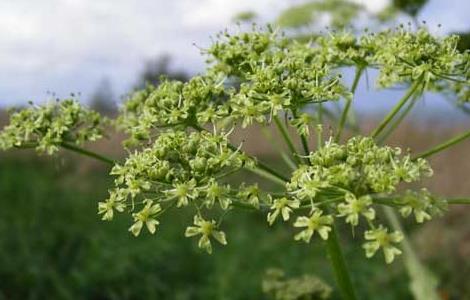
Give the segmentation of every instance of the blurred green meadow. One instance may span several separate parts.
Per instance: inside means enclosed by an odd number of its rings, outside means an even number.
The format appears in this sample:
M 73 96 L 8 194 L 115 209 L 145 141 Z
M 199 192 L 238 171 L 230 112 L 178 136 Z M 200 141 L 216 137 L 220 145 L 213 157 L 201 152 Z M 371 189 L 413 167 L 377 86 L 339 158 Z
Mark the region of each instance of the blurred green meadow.
M 107 167 L 86 158 L 65 152 L 59 157 L 37 157 L 35 151 L 0 153 L 0 299 L 272 299 L 262 291 L 262 282 L 267 270 L 274 268 L 283 270 L 288 278 L 309 274 L 318 276 L 334 289 L 334 281 L 322 242 L 316 238 L 309 244 L 293 242 L 293 229 L 284 223 L 269 227 L 263 213 L 248 211 L 230 212 L 223 224 L 230 241 L 226 247 L 217 246 L 212 256 L 200 251 L 194 240 L 183 237 L 184 229 L 191 221 L 191 214 L 171 213 L 165 214 L 156 235 L 144 234 L 135 239 L 127 230 L 131 223 L 129 217 L 119 217 L 114 222 L 102 222 L 97 214 L 97 202 L 105 198 L 111 183 Z M 406 224 L 418 252 L 423 260 L 440 280 L 439 289 L 443 299 L 470 299 L 468 280 L 470 273 L 470 220 L 464 216 L 470 211 L 464 207 L 453 207 L 445 217 L 421 226 Z M 361 238 L 352 239 L 349 234 L 343 234 L 342 239 L 348 264 L 359 289 L 360 299 L 392 299 L 412 299 L 408 286 L 409 280 L 401 258 L 391 265 L 385 265 L 380 254 L 368 261 L 361 248 Z M 469 194 L 468 176 L 470 143 L 467 142 L 431 160 L 438 176 L 428 183 L 432 191 L 454 196 Z M 457 128 L 435 129 L 433 134 L 424 136 L 423 132 L 431 127 L 406 124 L 392 139 L 392 143 L 401 143 L 419 150 L 436 143 L 453 133 Z M 261 155 L 280 169 L 285 169 L 282 161 L 270 154 L 271 144 L 250 142 L 262 138 L 259 132 L 248 132 L 245 137 L 247 150 Z M 101 152 L 113 153 L 113 143 L 97 145 Z M 347 226 L 341 224 L 340 229 L 344 232 L 352 230 Z M 330 299 L 338 299 L 339 295 L 334 291 Z

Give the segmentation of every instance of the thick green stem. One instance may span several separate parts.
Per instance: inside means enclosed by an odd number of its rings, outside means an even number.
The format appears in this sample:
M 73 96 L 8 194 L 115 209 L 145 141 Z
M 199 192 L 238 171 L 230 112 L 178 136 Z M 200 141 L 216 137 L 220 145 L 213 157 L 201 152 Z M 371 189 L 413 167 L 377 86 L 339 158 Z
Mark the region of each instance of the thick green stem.
M 331 227 L 332 229 L 326 242 L 326 247 L 328 254 L 339 289 L 343 299 L 349 300 L 353 300 L 357 299 L 352 283 L 341 248 L 336 232 L 334 224 Z
M 99 154 L 93 152 L 82 148 L 75 145 L 64 142 L 62 142 L 60 146 L 66 149 L 77 153 L 83 155 L 90 157 L 108 164 L 112 165 L 116 164 L 114 160 Z
M 346 99 L 346 104 L 341 116 L 338 131 L 335 137 L 335 142 L 339 142 L 343 130 L 347 119 L 349 114 L 350 109 L 352 104 L 352 99 Z M 364 69 L 364 68 L 359 66 L 356 68 L 355 77 L 353 83 L 352 82 L 351 93 L 353 94 L 353 98 L 362 74 Z
M 285 142 L 292 154 L 297 164 L 301 163 L 299 162 L 299 156 L 291 138 L 286 128 L 282 123 L 278 116 L 274 116 L 274 120 L 276 125 L 282 136 Z
M 457 136 L 426 151 L 420 154 L 413 158 L 415 160 L 419 158 L 426 158 L 430 156 L 440 152 L 452 146 L 457 144 L 470 137 L 470 130 L 467 131 Z
M 411 85 L 411 86 L 406 93 L 389 113 L 382 121 L 376 129 L 372 132 L 371 137 L 375 138 L 383 131 L 396 115 L 406 103 L 414 94 L 417 91 L 421 84 L 421 81 L 418 81 Z

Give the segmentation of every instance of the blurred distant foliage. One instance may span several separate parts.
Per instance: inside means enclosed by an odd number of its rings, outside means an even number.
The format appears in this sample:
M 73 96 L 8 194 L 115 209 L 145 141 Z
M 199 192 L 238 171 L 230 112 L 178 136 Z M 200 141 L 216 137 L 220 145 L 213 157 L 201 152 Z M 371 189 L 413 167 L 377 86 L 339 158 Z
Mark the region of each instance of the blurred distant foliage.
M 365 10 L 364 6 L 345 0 L 324 0 L 322 1 L 312 1 L 302 4 L 290 7 L 280 14 L 276 22 L 279 26 L 289 28 L 297 28 L 321 21 L 326 14 L 331 20 L 329 25 L 335 27 L 343 27 L 350 24 L 355 17 L 357 17 L 360 12 Z
M 90 107 L 101 114 L 107 116 L 115 116 L 117 112 L 117 105 L 115 96 L 112 87 L 111 81 L 107 78 L 103 78 L 98 84 L 94 92 L 90 98 Z
M 179 70 L 175 70 L 171 68 L 171 55 L 165 54 L 149 60 L 145 63 L 142 72 L 138 76 L 137 82 L 134 89 L 141 89 L 150 84 L 154 86 L 158 86 L 161 82 L 161 78 L 166 78 L 170 80 L 177 80 L 185 82 L 189 79 L 189 74 L 183 71 Z
M 420 11 L 428 2 L 428 0 L 393 0 L 392 5 L 397 9 L 402 12 L 407 14 L 414 18 L 417 17 L 417 16 Z
M 375 13 L 368 11 L 365 5 L 349 0 L 311 0 L 300 4 L 292 6 L 282 12 L 277 18 L 276 23 L 280 26 L 285 28 L 296 29 L 313 25 L 328 26 L 334 28 L 343 28 L 351 25 L 362 15 L 368 18 L 369 26 L 371 22 L 386 22 L 395 19 L 399 13 L 403 13 L 410 16 L 416 23 L 416 18 L 423 7 L 427 4 L 428 0 L 394 0 L 386 7 L 381 11 Z
M 253 21 L 256 19 L 257 15 L 255 12 L 251 11 L 245 11 L 239 13 L 233 17 L 233 20 L 236 21 L 244 22 Z
M 470 50 L 470 31 L 466 32 L 458 33 L 455 33 L 460 37 L 458 45 L 458 49 L 461 51 Z
M 290 278 L 285 278 L 285 275 L 283 271 L 278 269 L 269 269 L 266 273 L 265 277 L 263 280 L 263 290 L 266 294 L 271 295 L 273 300 L 323 300 L 330 299 L 332 288 L 325 283 L 320 279 L 318 277 L 306 274 L 300 277 Z

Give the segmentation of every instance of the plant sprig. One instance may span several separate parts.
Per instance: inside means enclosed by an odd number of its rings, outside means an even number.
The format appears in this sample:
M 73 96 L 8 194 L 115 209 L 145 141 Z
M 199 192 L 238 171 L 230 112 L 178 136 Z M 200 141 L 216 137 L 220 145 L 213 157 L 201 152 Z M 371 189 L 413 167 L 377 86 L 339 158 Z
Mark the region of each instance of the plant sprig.
M 205 73 L 195 76 L 187 82 L 163 79 L 158 87 L 150 85 L 131 94 L 122 106 L 119 117 L 113 121 L 117 128 L 130 136 L 123 144 L 130 154 L 121 163 L 78 146 L 84 142 L 97 140 L 104 135 L 105 119 L 71 99 L 23 109 L 11 115 L 10 122 L 0 134 L 0 149 L 34 148 L 42 153 L 55 154 L 61 147 L 114 165 L 110 173 L 115 179 L 108 198 L 97 205 L 103 220 L 112 220 L 117 213 L 129 215 L 131 220 L 129 231 L 137 237 L 145 227 L 152 234 L 156 233 L 162 215 L 171 209 L 188 210 L 194 213 L 184 234 L 188 237 L 198 237 L 198 246 L 209 253 L 213 251 L 212 241 L 225 246 L 229 239 L 222 230 L 226 212 L 235 209 L 250 209 L 264 212 L 269 226 L 279 221 L 290 222 L 297 230 L 292 239 L 309 242 L 317 236 L 325 241 L 340 288 L 346 299 L 356 299 L 335 229 L 335 222 L 344 222 L 357 231 L 361 223 L 367 225 L 361 234 L 366 257 L 372 257 L 381 249 L 388 264 L 401 254 L 399 243 L 405 238 L 397 226 L 390 230 L 375 213 L 378 206 L 398 211 L 404 217 L 414 216 L 416 223 L 428 221 L 446 210 L 448 204 L 469 203 L 467 198 L 445 200 L 430 193 L 422 184 L 422 179 L 433 175 L 432 168 L 426 158 L 465 140 L 470 134 L 464 133 L 414 157 L 402 149 L 382 145 L 426 90 L 455 95 L 459 104 L 468 102 L 470 65 L 469 54 L 456 51 L 457 37 L 436 37 L 424 28 L 412 33 L 402 27 L 357 37 L 349 32 L 334 32 L 313 39 L 308 43 L 294 42 L 284 34 L 269 26 L 265 28 L 234 34 L 221 32 L 211 47 L 202 51 L 208 58 L 208 67 Z M 409 86 L 409 90 L 369 136 L 356 135 L 342 142 L 341 136 L 353 111 L 354 98 L 361 75 L 369 68 L 378 69 L 377 87 L 384 88 L 400 85 Z M 281 173 L 244 150 L 243 144 L 236 145 L 229 139 L 233 131 L 254 125 L 270 126 L 272 122 L 277 127 L 291 155 L 287 158 L 294 169 L 292 173 Z M 281 191 L 263 190 L 256 180 L 235 185 L 227 183 L 226 177 L 242 170 L 248 169 L 277 184 Z M 351 66 L 357 71 L 350 90 L 343 81 L 343 71 Z M 330 138 L 324 142 L 323 115 L 335 121 Z M 339 116 L 330 112 L 327 105 L 344 101 L 345 105 Z M 290 129 L 297 134 L 305 153 L 299 154 Z M 412 183 L 420 188 L 400 193 L 401 183 Z M 316 151 L 310 151 L 311 139 L 316 134 Z

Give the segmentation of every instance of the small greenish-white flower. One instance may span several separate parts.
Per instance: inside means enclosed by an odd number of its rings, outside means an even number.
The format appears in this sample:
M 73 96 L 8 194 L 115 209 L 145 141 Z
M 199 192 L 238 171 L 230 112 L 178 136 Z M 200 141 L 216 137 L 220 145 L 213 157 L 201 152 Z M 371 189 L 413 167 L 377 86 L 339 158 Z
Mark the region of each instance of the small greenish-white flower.
M 162 211 L 160 204 L 153 204 L 153 200 L 144 200 L 146 204 L 142 210 L 138 212 L 133 214 L 134 224 L 128 230 L 135 236 L 139 235 L 144 224 L 145 224 L 148 230 L 152 234 L 154 234 L 156 230 L 156 226 L 160 223 L 153 217 L 158 213 Z
M 427 220 L 431 220 L 431 215 L 429 212 L 432 208 L 433 204 L 433 200 L 431 195 L 427 189 L 422 189 L 420 192 L 407 191 L 403 197 L 397 201 L 402 206 L 399 211 L 403 217 L 408 217 L 412 212 L 414 215 L 417 223 L 422 223 Z
M 217 226 L 215 220 L 207 221 L 201 217 L 195 214 L 193 223 L 197 226 L 190 226 L 186 228 L 185 235 L 187 237 L 191 237 L 201 235 L 198 243 L 198 247 L 205 250 L 210 254 L 212 253 L 212 247 L 210 237 L 212 237 L 220 243 L 220 244 L 225 245 L 227 244 L 225 233 L 221 231 L 216 230 Z
M 292 120 L 291 124 L 297 128 L 297 132 L 301 135 L 305 136 L 309 136 L 310 133 L 309 126 L 314 120 L 314 119 L 310 114 L 304 113 L 297 118 Z
M 205 190 L 207 198 L 206 202 L 205 202 L 207 207 L 210 208 L 213 206 L 216 200 L 218 201 L 222 209 L 227 210 L 230 205 L 232 201 L 231 200 L 228 195 L 229 186 L 225 186 L 218 184 L 215 180 L 211 180 L 210 182 L 204 190 Z
M 305 229 L 294 236 L 295 240 L 302 240 L 308 243 L 316 230 L 323 240 L 327 240 L 329 233 L 331 230 L 331 224 L 333 224 L 333 217 L 330 215 L 323 215 L 322 211 L 316 208 L 309 217 L 304 216 L 298 217 L 295 223 L 294 222 L 294 227 L 305 227 Z
M 337 209 L 340 217 L 346 217 L 346 223 L 349 223 L 353 226 L 357 226 L 359 222 L 359 217 L 360 215 L 364 216 L 367 220 L 372 221 L 375 217 L 375 210 L 371 206 L 372 202 L 372 198 L 368 195 L 357 198 L 354 194 L 350 193 L 346 193 L 345 198 L 346 203 L 342 203 L 338 204 Z
M 297 183 L 297 184 L 299 188 L 298 190 L 291 192 L 294 194 L 298 197 L 302 199 L 313 199 L 321 189 L 327 187 L 329 183 L 325 181 L 315 177 L 314 175 L 312 179 L 310 175 L 307 175 L 308 178 L 304 178 Z
M 365 232 L 365 239 L 369 241 L 362 245 L 366 252 L 366 257 L 370 258 L 370 257 L 374 256 L 377 251 L 382 247 L 385 258 L 386 263 L 390 263 L 394 261 L 395 256 L 399 255 L 403 252 L 393 245 L 396 243 L 400 243 L 403 239 L 403 235 L 400 231 L 396 231 L 389 233 L 387 228 L 384 228 L 381 224 L 379 227 Z
M 138 178 L 128 178 L 126 181 L 127 186 L 127 190 L 128 190 L 130 195 L 134 198 L 144 190 L 149 190 L 151 186 L 150 182 L 146 180 Z
M 122 212 L 124 211 L 126 206 L 122 199 L 118 196 L 117 192 L 111 192 L 110 194 L 110 198 L 106 200 L 103 202 L 99 202 L 98 205 L 98 214 L 103 214 L 102 219 L 102 220 L 106 220 L 109 221 L 113 219 L 114 214 L 114 210 L 119 211 L 117 212 Z
M 253 123 L 253 121 L 260 123 L 265 123 L 266 119 L 266 115 L 269 111 L 270 108 L 268 103 L 260 102 L 262 103 L 256 103 L 244 94 L 240 94 L 230 100 L 230 106 L 232 110 L 232 116 L 238 118 L 242 118 L 242 127 L 245 128 Z
M 270 115 L 272 116 L 276 115 L 286 107 L 290 104 L 290 99 L 282 95 L 281 95 L 275 94 L 277 95 L 272 95 L 269 97 L 271 109 Z
M 238 197 L 239 197 L 249 204 L 256 208 L 259 208 L 259 204 L 260 200 L 259 198 L 260 190 L 257 184 L 254 184 L 246 186 L 243 183 L 240 187 L 240 192 L 239 190 Z
M 196 188 L 196 181 L 192 178 L 190 181 L 182 183 L 178 183 L 174 184 L 174 189 L 168 190 L 167 193 L 171 196 L 173 196 L 177 198 L 177 207 L 181 207 L 186 206 L 189 204 L 189 199 L 193 199 L 197 197 L 198 196 L 198 192 Z
M 269 212 L 267 216 L 267 220 L 270 225 L 272 225 L 280 214 L 281 214 L 284 221 L 288 221 L 293 210 L 299 208 L 300 204 L 300 201 L 296 199 L 292 200 L 287 199 L 286 197 L 282 197 L 274 200 L 272 205 L 271 208 L 273 211 Z

